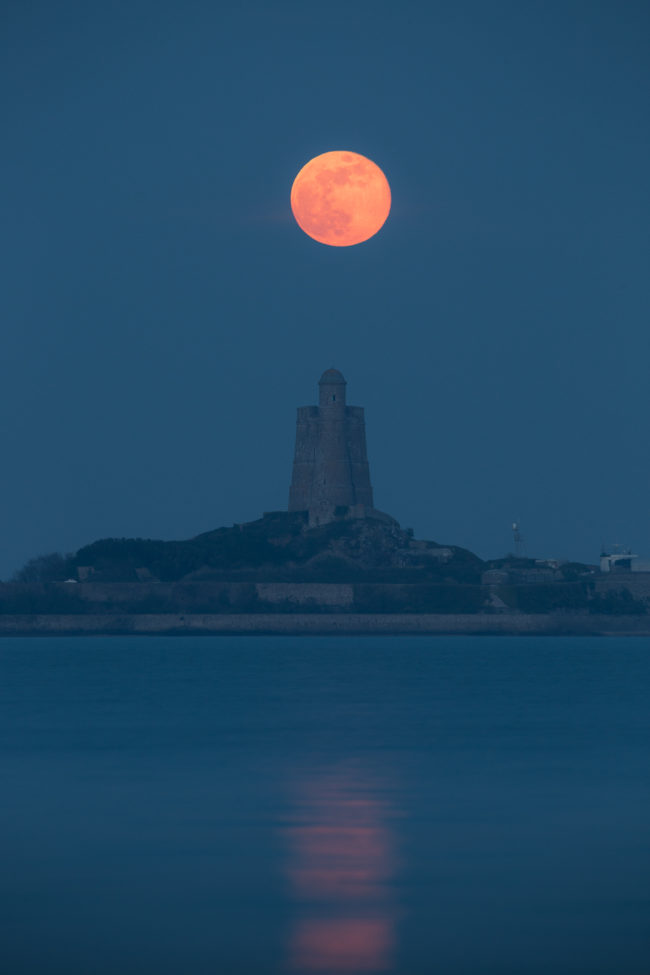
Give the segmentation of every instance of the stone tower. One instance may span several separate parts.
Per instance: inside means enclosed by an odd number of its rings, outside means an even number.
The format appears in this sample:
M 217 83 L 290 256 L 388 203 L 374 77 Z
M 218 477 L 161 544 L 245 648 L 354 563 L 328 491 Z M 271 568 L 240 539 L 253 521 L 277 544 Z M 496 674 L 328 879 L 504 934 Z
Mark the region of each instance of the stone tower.
M 346 380 L 337 369 L 327 369 L 319 381 L 319 406 L 298 407 L 295 454 L 289 500 L 289 511 L 309 511 L 309 524 L 321 524 L 340 516 L 364 517 L 373 510 L 373 498 L 366 447 L 364 408 L 346 405 Z

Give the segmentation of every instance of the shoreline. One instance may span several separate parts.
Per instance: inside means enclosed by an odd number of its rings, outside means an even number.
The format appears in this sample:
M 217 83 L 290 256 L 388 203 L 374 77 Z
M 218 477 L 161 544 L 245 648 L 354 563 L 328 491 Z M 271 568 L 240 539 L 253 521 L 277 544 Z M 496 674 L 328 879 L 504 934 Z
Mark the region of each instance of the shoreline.
M 559 636 L 580 635 L 603 636 L 650 636 L 650 616 L 615 616 L 571 614 L 353 614 L 330 613 L 292 614 L 269 614 L 36 614 L 0 615 L 0 636 L 26 636 L 197 635 L 342 635 L 536 635 Z

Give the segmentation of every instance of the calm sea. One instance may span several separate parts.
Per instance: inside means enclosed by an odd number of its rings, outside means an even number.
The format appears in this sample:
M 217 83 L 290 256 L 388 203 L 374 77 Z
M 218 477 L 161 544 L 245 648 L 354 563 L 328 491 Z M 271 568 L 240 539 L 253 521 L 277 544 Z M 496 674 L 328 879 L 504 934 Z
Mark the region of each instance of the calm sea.
M 180 638 L 2 639 L 0 645 L 0 971 L 9 975 L 296 975 L 381 972 L 422 975 L 648 975 L 650 965 L 650 639 L 576 638 Z

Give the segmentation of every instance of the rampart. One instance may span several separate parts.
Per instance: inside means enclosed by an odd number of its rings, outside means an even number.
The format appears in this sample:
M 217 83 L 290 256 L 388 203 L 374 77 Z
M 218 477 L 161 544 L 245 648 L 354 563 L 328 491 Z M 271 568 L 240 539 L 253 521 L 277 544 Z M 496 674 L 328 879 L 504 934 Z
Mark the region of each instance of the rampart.
M 650 599 L 650 572 L 626 572 L 615 571 L 607 573 L 602 573 L 596 576 L 595 591 L 602 594 L 627 590 L 635 599 Z
M 378 613 L 403 612 L 478 612 L 487 592 L 481 586 L 345 583 L 227 582 L 207 581 L 203 582 L 147 583 L 98 583 L 0 584 L 0 615 L 34 613 L 92 614 L 161 613 L 213 614 L 274 612 L 291 614 L 299 610 L 317 613 L 344 612 Z
M 0 615 L 49 614 L 83 615 L 102 614 L 286 614 L 305 613 L 465 615 L 545 615 L 563 612 L 590 614 L 644 614 L 650 600 L 649 579 L 639 578 L 637 573 L 629 582 L 636 587 L 628 599 L 619 599 L 618 590 L 627 586 L 628 579 L 598 581 L 595 587 L 576 583 L 494 587 L 476 584 L 445 583 L 225 581 L 131 582 L 115 583 L 101 582 L 25 584 L 0 583 Z M 494 604 L 494 591 L 502 597 Z

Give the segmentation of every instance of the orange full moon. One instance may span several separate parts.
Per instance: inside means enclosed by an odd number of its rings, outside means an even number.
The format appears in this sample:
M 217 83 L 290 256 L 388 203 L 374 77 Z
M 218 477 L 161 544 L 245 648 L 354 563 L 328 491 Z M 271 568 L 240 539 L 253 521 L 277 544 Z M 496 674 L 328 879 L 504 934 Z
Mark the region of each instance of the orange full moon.
M 388 217 L 391 204 L 391 194 L 388 182 L 382 170 L 371 160 L 355 152 L 338 150 L 324 153 L 313 158 L 298 172 L 291 189 L 291 208 L 298 225 L 308 235 L 321 243 L 333 246 L 351 246 L 367 240 L 378 232 Z

